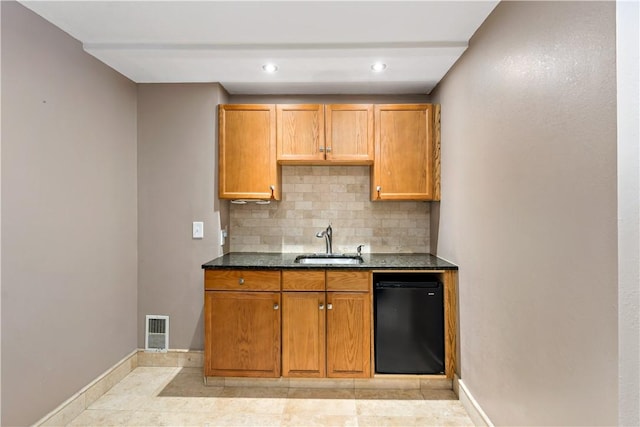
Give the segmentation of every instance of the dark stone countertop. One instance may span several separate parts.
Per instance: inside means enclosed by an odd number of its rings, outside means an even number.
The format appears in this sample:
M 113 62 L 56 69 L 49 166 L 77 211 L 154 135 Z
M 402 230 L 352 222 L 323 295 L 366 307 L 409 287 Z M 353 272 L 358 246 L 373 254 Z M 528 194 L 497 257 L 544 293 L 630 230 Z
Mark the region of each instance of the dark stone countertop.
M 292 253 L 266 253 L 232 252 L 212 260 L 202 265 L 202 269 L 310 269 L 338 269 L 342 270 L 349 269 L 380 270 L 384 269 L 389 270 L 458 270 L 458 266 L 428 253 L 383 253 L 361 254 L 364 262 L 360 264 L 338 265 L 316 264 L 302 264 L 294 263 L 294 258 L 300 254 Z

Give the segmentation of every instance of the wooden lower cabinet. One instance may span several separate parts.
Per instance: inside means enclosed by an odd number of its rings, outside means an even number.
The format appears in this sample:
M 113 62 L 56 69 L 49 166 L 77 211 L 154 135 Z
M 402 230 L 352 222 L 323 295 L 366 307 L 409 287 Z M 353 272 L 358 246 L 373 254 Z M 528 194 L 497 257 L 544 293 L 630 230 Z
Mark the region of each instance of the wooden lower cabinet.
M 282 368 L 283 376 L 290 377 L 320 378 L 325 377 L 326 367 L 325 357 L 326 351 L 325 338 L 326 340 L 325 292 L 283 292 L 282 307 Z
M 206 270 L 204 295 L 205 315 L 204 376 L 272 377 L 337 378 L 368 378 L 372 376 L 372 272 L 356 270 L 230 270 Z M 457 333 L 457 272 L 452 270 L 432 272 L 440 276 L 445 285 L 444 315 L 445 319 L 445 376 L 452 379 L 456 371 Z
M 337 378 L 367 378 L 371 376 L 371 302 L 369 293 L 343 292 L 327 292 L 327 376 Z
M 331 378 L 367 378 L 371 376 L 371 294 L 369 290 L 371 285 L 369 272 L 326 272 L 326 282 L 324 272 L 308 272 L 303 276 L 299 273 L 283 273 L 283 289 L 318 289 L 320 281 L 321 288 L 334 289 L 347 289 L 351 291 L 283 291 L 282 318 L 282 360 L 284 377 Z
M 205 376 L 279 377 L 281 364 L 280 330 L 281 326 L 280 307 L 280 292 L 246 292 L 224 291 L 205 291 Z

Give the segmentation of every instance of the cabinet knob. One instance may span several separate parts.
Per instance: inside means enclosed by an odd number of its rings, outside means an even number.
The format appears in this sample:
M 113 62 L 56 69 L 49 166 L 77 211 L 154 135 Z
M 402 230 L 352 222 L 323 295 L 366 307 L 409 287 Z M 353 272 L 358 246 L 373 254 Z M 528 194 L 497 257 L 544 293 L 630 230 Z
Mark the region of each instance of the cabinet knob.
M 320 303 L 322 304 L 319 304 L 319 310 L 324 310 L 324 304 Z
M 273 304 L 273 309 L 276 310 L 280 309 L 279 308 L 279 305 L 276 303 Z
M 333 307 L 331 303 L 329 303 L 328 305 L 327 303 L 327 308 L 328 310 L 332 310 L 333 308 Z
M 327 147 L 326 150 L 327 153 L 330 153 L 331 151 L 331 147 Z
M 320 153 L 324 152 L 324 147 L 320 146 L 319 148 L 319 152 L 322 152 Z
M 240 284 L 238 285 L 243 285 L 245 282 L 244 278 L 239 278 L 238 283 Z

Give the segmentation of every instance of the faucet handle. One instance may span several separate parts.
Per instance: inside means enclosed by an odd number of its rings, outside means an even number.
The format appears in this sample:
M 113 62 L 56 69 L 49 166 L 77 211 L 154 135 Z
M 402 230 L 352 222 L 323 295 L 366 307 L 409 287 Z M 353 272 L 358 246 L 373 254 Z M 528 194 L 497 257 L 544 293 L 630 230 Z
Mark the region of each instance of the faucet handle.
M 357 248 L 357 255 L 360 256 L 362 255 L 362 248 L 366 245 L 358 245 Z

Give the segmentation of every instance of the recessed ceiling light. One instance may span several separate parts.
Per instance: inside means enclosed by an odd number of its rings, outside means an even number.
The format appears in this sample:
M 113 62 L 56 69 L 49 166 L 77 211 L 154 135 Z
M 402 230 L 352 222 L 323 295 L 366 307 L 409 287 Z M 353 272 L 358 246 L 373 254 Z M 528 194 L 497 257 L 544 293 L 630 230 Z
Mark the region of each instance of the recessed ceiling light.
M 265 63 L 262 67 L 263 70 L 268 73 L 273 73 L 277 71 L 278 69 L 277 65 L 270 63 L 266 64 Z
M 377 62 L 372 65 L 371 66 L 372 71 L 377 72 L 381 72 L 385 70 L 387 66 L 385 63 Z

